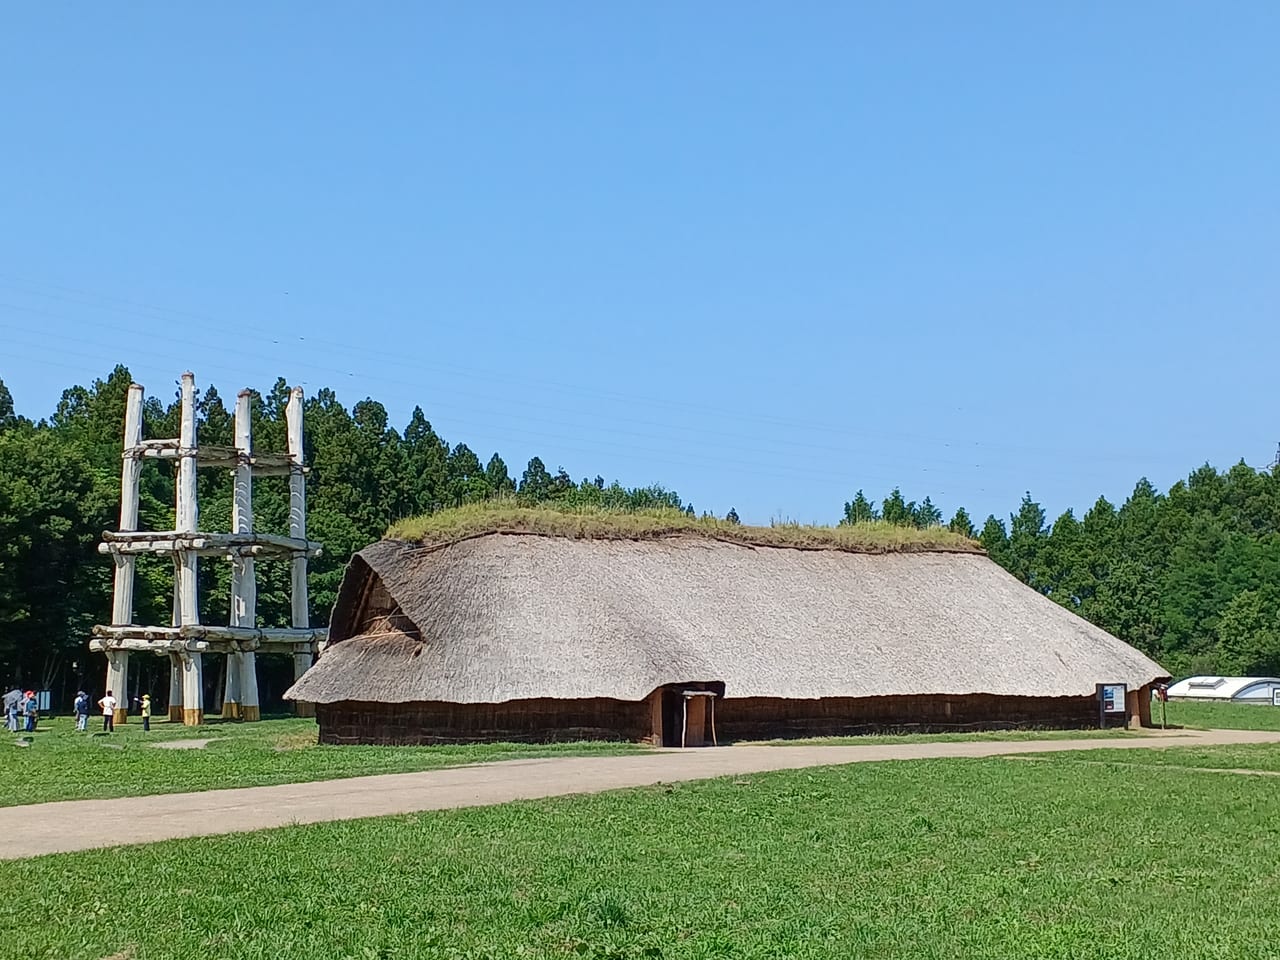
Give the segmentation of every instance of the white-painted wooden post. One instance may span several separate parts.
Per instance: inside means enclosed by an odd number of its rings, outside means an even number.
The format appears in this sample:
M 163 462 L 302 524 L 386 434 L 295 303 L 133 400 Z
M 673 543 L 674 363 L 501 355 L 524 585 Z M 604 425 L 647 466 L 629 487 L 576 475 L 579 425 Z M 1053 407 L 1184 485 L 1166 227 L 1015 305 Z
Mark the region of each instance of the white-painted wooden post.
M 235 413 L 235 442 L 238 458 L 235 472 L 232 517 L 232 533 L 247 534 L 253 532 L 252 479 L 251 392 L 245 389 L 238 395 Z M 260 719 L 255 653 L 251 651 L 228 654 L 228 690 L 234 673 L 236 697 L 234 715 L 249 722 Z M 255 564 L 252 555 L 236 555 L 232 561 L 232 598 L 230 626 L 256 627 L 256 593 Z
M 188 371 L 181 377 L 181 419 L 177 487 L 177 531 L 181 533 L 196 533 L 198 526 L 196 471 L 196 420 L 194 375 Z M 183 724 L 191 726 L 203 724 L 203 674 L 201 653 L 192 651 L 182 655 L 183 673 Z M 182 626 L 199 624 L 197 580 L 198 558 L 195 552 L 179 551 L 179 607 Z
M 303 390 L 299 387 L 294 387 L 285 409 L 287 430 L 287 451 L 292 461 L 289 479 L 290 491 L 290 537 L 298 539 L 306 539 L 306 497 L 303 443 Z M 304 554 L 296 554 L 292 561 L 291 584 L 292 627 L 309 627 L 307 572 L 307 560 Z M 294 649 L 294 676 L 296 681 L 311 667 L 312 655 L 309 646 L 296 645 Z M 298 701 L 294 705 L 298 716 L 314 716 L 314 704 Z
M 171 722 L 181 723 L 183 719 L 183 669 L 180 657 L 172 652 L 169 656 L 170 666 L 170 677 L 168 717 Z M 180 568 L 179 556 L 175 553 L 172 557 L 174 572 L 172 598 L 171 622 L 172 626 L 181 626 L 179 581 L 181 577 Z
M 142 460 L 137 448 L 142 439 L 143 386 L 131 383 L 127 393 L 124 428 L 119 529 L 122 533 L 138 530 L 139 488 Z M 115 568 L 114 575 L 112 625 L 129 625 L 133 618 L 135 574 L 135 557 L 118 552 L 114 557 Z M 111 690 L 118 703 L 114 718 L 116 723 L 124 723 L 127 717 L 127 680 L 129 655 L 126 651 L 120 650 L 108 654 L 107 689 Z
M 171 653 L 168 658 L 170 665 L 170 675 L 168 717 L 171 722 L 183 722 L 183 685 L 182 664 L 181 660 L 177 654 Z
M 223 719 L 241 719 L 241 702 L 240 681 L 242 669 L 241 659 L 244 654 L 234 651 L 229 651 L 226 655 L 226 660 L 223 673 L 224 677 L 224 684 L 221 708 L 221 715 Z

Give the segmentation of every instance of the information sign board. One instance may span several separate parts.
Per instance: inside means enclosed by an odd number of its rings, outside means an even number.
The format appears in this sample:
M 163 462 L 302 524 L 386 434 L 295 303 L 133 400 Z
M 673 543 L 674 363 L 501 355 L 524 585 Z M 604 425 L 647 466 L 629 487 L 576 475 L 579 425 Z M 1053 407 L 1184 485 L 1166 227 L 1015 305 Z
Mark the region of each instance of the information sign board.
M 1122 684 L 1102 684 L 1101 688 L 1102 712 L 1107 714 L 1122 713 L 1125 708 L 1126 685 Z
M 1096 687 L 1096 694 L 1099 705 L 1099 727 L 1105 727 L 1108 716 L 1120 715 L 1127 729 L 1128 717 L 1126 706 L 1127 685 L 1122 683 L 1098 683 Z

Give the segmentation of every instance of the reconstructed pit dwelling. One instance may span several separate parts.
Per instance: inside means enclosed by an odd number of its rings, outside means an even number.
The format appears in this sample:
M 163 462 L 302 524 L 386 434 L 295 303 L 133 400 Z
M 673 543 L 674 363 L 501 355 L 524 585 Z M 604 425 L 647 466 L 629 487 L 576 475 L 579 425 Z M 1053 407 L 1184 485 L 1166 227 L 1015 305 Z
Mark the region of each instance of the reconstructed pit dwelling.
M 331 620 L 328 646 L 285 697 L 315 703 L 322 742 L 382 744 L 611 738 L 671 745 L 852 733 L 884 728 L 949 729 L 1018 725 L 1083 728 L 1097 723 L 1096 683 L 1126 683 L 1131 723 L 1149 724 L 1150 684 L 1168 678 L 1158 663 L 1019 582 L 968 541 L 939 530 L 933 538 L 913 530 L 899 543 L 873 527 L 860 539 L 857 528 L 754 528 L 654 518 L 552 516 L 550 511 L 507 509 L 450 530 L 445 522 L 423 541 L 385 540 L 357 553 L 347 570 Z

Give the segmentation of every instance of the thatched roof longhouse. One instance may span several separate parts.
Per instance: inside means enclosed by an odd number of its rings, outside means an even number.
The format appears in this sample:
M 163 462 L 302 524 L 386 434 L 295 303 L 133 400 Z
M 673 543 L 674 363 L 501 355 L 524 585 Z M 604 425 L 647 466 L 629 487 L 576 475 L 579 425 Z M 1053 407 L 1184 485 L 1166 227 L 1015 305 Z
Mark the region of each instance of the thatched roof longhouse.
M 286 696 L 308 701 L 499 703 L 534 698 L 640 700 L 667 683 L 723 682 L 725 697 L 821 698 L 944 694 L 1055 697 L 1091 695 L 1097 682 L 1126 682 L 1133 690 L 1167 674 L 1157 663 L 1032 590 L 978 552 L 858 552 L 754 546 L 690 533 L 642 541 L 495 533 L 431 547 L 389 540 L 360 551 L 347 571 L 331 621 L 329 647 Z

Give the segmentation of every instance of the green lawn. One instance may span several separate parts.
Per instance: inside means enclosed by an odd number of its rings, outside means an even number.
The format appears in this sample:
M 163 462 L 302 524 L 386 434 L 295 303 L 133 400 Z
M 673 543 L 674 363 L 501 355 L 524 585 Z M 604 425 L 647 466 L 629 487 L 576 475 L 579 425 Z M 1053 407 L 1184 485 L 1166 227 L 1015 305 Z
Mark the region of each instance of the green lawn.
M 1068 758 L 992 759 L 859 764 L 458 811 L 301 827 L 0 863 L 0 941 L 19 944 L 22 957 L 92 960 L 116 954 L 143 960 L 205 957 L 266 958 L 851 958 L 1143 960 L 1270 956 L 1280 935 L 1280 790 L 1270 778 L 1079 765 Z
M 1171 701 L 1166 704 L 1168 724 L 1205 729 L 1248 729 L 1280 731 L 1280 707 L 1234 703 L 1222 703 L 1187 701 Z M 1153 708 L 1153 720 L 1158 726 L 1161 717 L 1160 704 L 1154 703 Z
M 999 742 L 1045 740 L 1084 739 L 1116 739 L 1142 737 L 1144 733 L 1120 728 L 1102 729 L 1021 729 L 931 733 L 894 733 L 823 737 L 797 740 L 780 739 L 761 742 L 770 746 L 807 745 L 878 745 L 902 743 L 995 741 Z
M 136 720 L 118 728 L 114 735 L 102 735 L 92 723 L 87 734 L 76 733 L 69 719 L 44 720 L 28 746 L 14 746 L 15 738 L 7 737 L 0 744 L 0 775 L 21 787 L 0 792 L 0 806 L 66 799 L 103 798 L 228 787 L 263 785 L 431 769 L 456 764 L 567 754 L 613 754 L 646 748 L 631 744 L 589 743 L 542 745 L 501 744 L 422 747 L 319 746 L 313 720 L 293 718 L 267 720 L 254 724 L 213 722 L 195 729 L 158 720 L 147 735 Z M 1224 704 L 1169 703 L 1169 723 L 1188 726 L 1280 729 L 1280 708 Z M 1123 731 L 1024 730 L 977 733 L 913 734 L 836 738 L 806 742 L 867 744 L 898 742 L 962 740 L 1013 740 L 1127 736 Z M 1227 765 L 1270 769 L 1266 748 L 1259 753 L 1242 747 L 1237 761 Z M 156 742 L 211 737 L 211 744 L 196 750 L 157 749 Z
M 631 744 L 595 742 L 543 745 L 491 744 L 420 747 L 327 746 L 316 744 L 317 728 L 314 719 L 288 718 L 249 723 L 215 722 L 196 728 L 158 721 L 146 735 L 137 721 L 118 727 L 115 734 L 75 732 L 72 719 L 43 720 L 28 746 L 16 746 L 12 734 L 0 742 L 0 775 L 10 787 L 0 793 L 0 806 L 68 799 L 104 798 L 310 781 L 376 774 L 418 771 L 466 763 L 569 754 L 616 754 L 645 748 Z M 155 743 L 208 737 L 214 741 L 199 749 L 163 749 Z
M 1280 772 L 1280 743 L 1243 744 L 1207 747 L 1189 746 L 1158 750 L 1104 750 L 1074 751 L 1055 755 L 1056 759 L 1092 765 L 1103 763 L 1130 766 L 1158 766 Z M 1276 783 L 1276 789 L 1280 791 L 1280 783 Z

